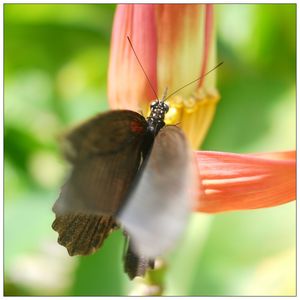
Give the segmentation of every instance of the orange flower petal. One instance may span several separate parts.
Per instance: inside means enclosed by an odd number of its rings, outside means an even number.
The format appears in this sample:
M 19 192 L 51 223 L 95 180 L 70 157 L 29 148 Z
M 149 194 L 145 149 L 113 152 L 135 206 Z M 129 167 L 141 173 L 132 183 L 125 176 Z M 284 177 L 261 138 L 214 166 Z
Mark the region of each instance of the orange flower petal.
M 147 80 L 140 67 L 127 39 L 127 35 L 131 40 L 135 50 L 155 90 L 157 85 L 156 76 L 157 46 L 154 5 L 132 5 L 118 5 L 116 10 L 112 34 L 108 81 L 108 91 L 110 106 L 114 109 L 119 109 L 124 108 L 138 111 L 142 109 L 143 102 L 147 103 L 155 98 L 154 94 L 151 89 Z
M 214 213 L 226 211 L 261 208 L 270 207 L 286 203 L 296 199 L 296 151 L 268 153 L 259 153 L 250 155 L 203 151 L 196 151 L 196 157 L 198 166 L 200 183 L 200 193 L 194 208 L 196 211 Z
M 200 76 L 202 72 L 206 69 L 208 62 L 208 56 L 210 52 L 212 44 L 213 19 L 212 8 L 210 5 L 203 5 L 189 4 L 191 5 L 156 4 L 158 51 L 158 89 L 160 95 L 167 86 L 170 93 Z M 195 90 L 196 84 L 187 87 L 179 93 L 183 96 L 190 96 Z
M 209 58 L 215 53 L 211 54 L 212 50 L 212 44 L 214 37 L 214 31 L 213 33 L 214 27 L 214 22 L 213 5 L 211 4 L 206 4 L 205 11 L 205 27 L 204 44 L 203 63 L 202 67 L 201 76 L 202 76 L 208 71 L 207 67 L 209 64 Z M 205 78 L 203 78 L 199 81 L 199 85 L 200 87 L 205 79 Z M 210 66 L 211 69 L 214 66 Z M 214 64 L 215 62 L 215 57 L 214 59 Z
M 287 160 L 296 160 L 296 152 L 294 151 L 287 151 L 283 152 L 270 152 L 256 153 L 250 154 L 259 157 L 270 159 Z

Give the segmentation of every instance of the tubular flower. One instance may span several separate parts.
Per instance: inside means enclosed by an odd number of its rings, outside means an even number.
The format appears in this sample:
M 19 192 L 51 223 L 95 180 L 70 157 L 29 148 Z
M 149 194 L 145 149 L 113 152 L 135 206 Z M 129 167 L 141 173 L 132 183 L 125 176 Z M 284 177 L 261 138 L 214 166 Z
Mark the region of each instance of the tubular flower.
M 199 172 L 200 189 L 198 198 L 194 208 L 197 211 L 211 213 L 239 210 L 262 208 L 275 206 L 295 200 L 296 196 L 296 151 L 282 152 L 252 154 L 248 155 L 219 152 L 201 151 L 197 151 L 196 156 Z
M 194 149 L 200 146 L 206 134 L 214 115 L 219 96 L 215 87 L 216 81 L 216 71 L 202 78 L 194 84 L 190 85 L 171 96 L 171 94 L 193 80 L 202 76 L 216 66 L 216 55 L 213 5 L 203 5 L 131 4 L 129 5 L 118 5 L 115 16 L 112 35 L 108 84 L 108 90 L 110 106 L 114 109 L 128 109 L 140 111 L 147 115 L 150 104 L 157 95 L 161 97 L 166 87 L 170 96 L 167 100 L 170 108 L 165 119 L 166 124 L 176 124 L 182 128 Z M 194 151 L 198 168 L 199 190 L 198 196 L 194 206 L 194 211 L 213 213 L 236 210 L 251 209 L 275 206 L 295 200 L 296 172 L 295 152 L 284 152 L 253 154 L 249 155 L 202 151 Z M 133 46 L 147 76 L 143 72 L 128 41 L 127 36 L 131 39 Z
M 212 5 L 202 5 L 132 4 L 130 5 L 118 5 L 115 16 L 112 35 L 109 71 L 108 90 L 110 106 L 114 109 L 120 109 L 125 108 L 143 112 L 144 115 L 148 114 L 149 104 L 156 96 L 161 97 L 166 87 L 169 95 L 186 84 L 202 76 L 216 65 L 215 37 Z M 212 73 L 168 98 L 170 109 L 165 119 L 166 124 L 178 124 L 185 132 L 193 148 L 199 148 L 208 130 L 214 115 L 219 96 L 215 87 L 216 71 Z M 127 39 L 127 35 L 130 38 L 139 59 L 152 85 L 152 90 L 145 75 L 140 67 Z

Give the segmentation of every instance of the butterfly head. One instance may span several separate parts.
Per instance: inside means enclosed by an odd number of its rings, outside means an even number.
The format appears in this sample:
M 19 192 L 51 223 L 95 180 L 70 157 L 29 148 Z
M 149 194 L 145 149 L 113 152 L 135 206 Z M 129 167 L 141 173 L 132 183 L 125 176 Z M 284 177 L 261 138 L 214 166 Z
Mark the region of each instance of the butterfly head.
M 150 107 L 151 111 L 150 110 L 150 115 L 147 119 L 148 125 L 148 130 L 152 132 L 155 136 L 161 128 L 165 125 L 164 121 L 165 115 L 168 112 L 169 108 L 168 104 L 163 101 L 159 100 L 155 100 L 157 101 L 152 102 Z

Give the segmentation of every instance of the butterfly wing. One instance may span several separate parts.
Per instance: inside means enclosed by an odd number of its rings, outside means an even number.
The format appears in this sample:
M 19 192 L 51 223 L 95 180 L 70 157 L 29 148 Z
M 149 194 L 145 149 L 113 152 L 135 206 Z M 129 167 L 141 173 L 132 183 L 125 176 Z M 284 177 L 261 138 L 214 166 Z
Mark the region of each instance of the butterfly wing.
M 119 208 L 138 169 L 141 161 L 141 149 L 147 125 L 146 120 L 140 115 L 131 111 L 112 111 L 97 116 L 66 134 L 64 142 L 64 153 L 66 157 L 72 164 L 72 171 L 69 178 L 62 188 L 60 195 L 53 207 L 56 217 L 52 225 L 53 229 L 59 233 L 58 242 L 67 248 L 70 255 L 87 255 L 99 248 L 106 237 L 116 226 L 113 216 Z
M 194 185 L 194 176 L 192 158 L 187 142 L 183 133 L 177 126 L 167 126 L 160 130 L 155 139 L 153 147 L 148 160 L 142 171 L 140 179 L 136 187 L 131 193 L 123 209 L 118 213 L 117 220 L 122 224 L 132 240 L 134 250 L 138 255 L 142 255 L 150 258 L 154 258 L 161 255 L 173 247 L 183 231 L 185 227 L 191 207 L 192 186 Z
M 90 213 L 110 216 L 114 214 L 119 207 L 139 167 L 141 160 L 141 149 L 147 125 L 146 120 L 140 115 L 132 111 L 113 111 L 99 115 L 73 130 L 65 136 L 64 147 L 64 151 L 65 155 L 72 165 L 72 171 L 69 178 L 62 188 L 60 195 L 53 208 L 56 214 L 77 213 Z
M 93 253 L 100 247 L 107 236 L 117 227 L 113 218 L 112 217 L 95 215 L 87 214 L 67 214 L 63 215 L 57 216 L 55 220 L 52 225 L 52 228 L 59 233 L 58 243 L 66 247 L 70 256 L 77 255 L 88 255 Z
M 147 271 L 149 269 L 153 269 L 154 267 L 154 260 L 152 260 L 142 256 L 136 255 L 137 254 L 133 251 L 130 239 L 126 233 L 125 235 L 125 240 L 126 240 L 123 258 L 124 266 L 124 268 L 125 274 L 126 272 L 130 279 L 133 279 L 138 276 L 143 277 Z

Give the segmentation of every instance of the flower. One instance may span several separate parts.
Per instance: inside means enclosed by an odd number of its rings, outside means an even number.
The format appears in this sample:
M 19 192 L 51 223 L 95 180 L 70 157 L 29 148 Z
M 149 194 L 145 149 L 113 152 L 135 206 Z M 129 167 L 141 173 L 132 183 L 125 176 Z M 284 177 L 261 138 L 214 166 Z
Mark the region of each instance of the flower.
M 198 164 L 200 188 L 199 195 L 196 203 L 194 209 L 201 212 L 213 213 L 236 210 L 254 209 L 259 208 L 270 207 L 286 203 L 296 199 L 296 155 L 295 151 L 250 154 L 250 155 L 219 152 L 201 151 L 195 153 Z
M 149 104 L 156 96 L 161 97 L 167 86 L 169 94 L 198 78 L 216 66 L 216 57 L 214 31 L 213 5 L 181 5 L 153 4 L 137 5 L 131 4 L 129 5 L 118 5 L 115 16 L 112 35 L 109 70 L 108 91 L 110 106 L 114 109 L 120 109 L 124 108 L 141 111 L 146 115 L 149 109 Z M 208 130 L 214 115 L 219 96 L 215 87 L 216 71 L 181 90 L 168 99 L 170 109 L 164 121 L 168 124 L 178 124 L 185 132 L 193 147 L 197 148 L 202 142 Z M 154 93 L 140 67 L 127 39 L 127 35 L 131 40 L 134 48 L 153 87 Z
M 148 113 L 150 103 L 156 95 L 161 95 L 167 86 L 170 94 L 194 79 L 204 74 L 216 65 L 216 58 L 213 5 L 206 5 L 130 4 L 128 5 L 118 5 L 115 16 L 112 35 L 109 71 L 108 90 L 110 106 L 115 109 L 123 109 L 142 110 L 144 114 Z M 296 171 L 295 151 L 254 154 L 249 155 L 206 151 L 195 151 L 198 168 L 198 175 L 200 186 L 197 200 L 194 207 L 195 211 L 214 213 L 225 211 L 260 208 L 273 206 L 285 203 L 295 199 Z M 179 124 L 195 149 L 201 144 L 212 121 L 219 95 L 215 87 L 216 79 L 216 71 L 202 78 L 195 84 L 190 85 L 168 99 L 170 109 L 165 119 L 167 124 Z M 128 35 L 151 83 L 144 74 L 127 39 Z

